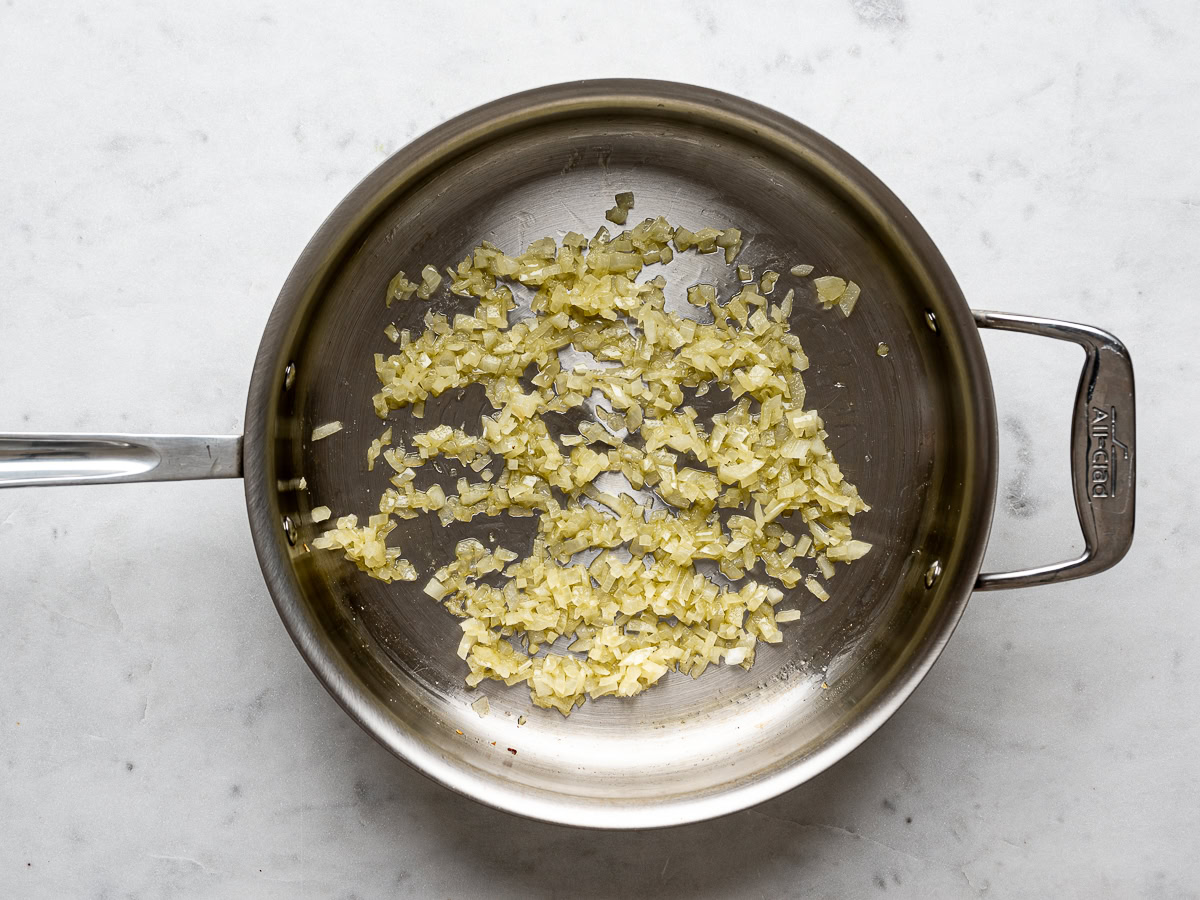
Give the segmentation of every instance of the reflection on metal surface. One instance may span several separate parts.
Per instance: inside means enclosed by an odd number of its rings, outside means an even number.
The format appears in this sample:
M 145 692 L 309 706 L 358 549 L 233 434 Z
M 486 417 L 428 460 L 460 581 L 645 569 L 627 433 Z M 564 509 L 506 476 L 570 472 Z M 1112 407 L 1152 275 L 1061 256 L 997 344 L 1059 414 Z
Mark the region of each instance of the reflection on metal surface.
M 979 326 L 1048 337 L 1078 343 L 1085 352 L 1085 362 L 1077 391 L 1071 431 L 1071 459 L 1075 502 L 1086 549 L 1079 558 L 1015 572 L 979 575 L 977 589 L 1000 589 L 1058 582 L 1099 573 L 1116 564 L 1127 552 L 1133 540 L 1135 497 L 1135 406 L 1132 362 L 1124 345 L 1113 335 L 1096 327 L 1038 317 L 979 311 L 974 314 Z
M 146 435 L 0 434 L 0 487 L 9 487 L 151 481 L 165 481 L 240 477 L 242 473 L 242 437 L 236 436 Z

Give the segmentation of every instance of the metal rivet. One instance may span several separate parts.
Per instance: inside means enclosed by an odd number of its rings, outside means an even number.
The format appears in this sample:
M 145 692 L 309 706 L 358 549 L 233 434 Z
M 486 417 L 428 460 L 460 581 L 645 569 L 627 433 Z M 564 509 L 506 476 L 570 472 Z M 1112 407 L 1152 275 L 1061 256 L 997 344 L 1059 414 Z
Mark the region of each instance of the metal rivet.
M 930 329 L 935 333 L 939 332 L 939 328 L 936 315 L 932 310 L 925 310 L 925 317 L 926 323 Z
M 291 546 L 295 546 L 297 539 L 297 530 L 295 525 L 290 516 L 284 516 L 282 522 L 283 528 L 288 541 Z
M 942 567 L 940 561 L 934 560 L 927 569 L 924 576 L 924 580 L 927 588 L 932 588 L 940 576 L 942 571 Z
M 294 383 L 296 374 L 296 368 L 294 363 L 290 362 L 285 366 L 284 373 L 284 386 L 285 390 L 290 390 Z

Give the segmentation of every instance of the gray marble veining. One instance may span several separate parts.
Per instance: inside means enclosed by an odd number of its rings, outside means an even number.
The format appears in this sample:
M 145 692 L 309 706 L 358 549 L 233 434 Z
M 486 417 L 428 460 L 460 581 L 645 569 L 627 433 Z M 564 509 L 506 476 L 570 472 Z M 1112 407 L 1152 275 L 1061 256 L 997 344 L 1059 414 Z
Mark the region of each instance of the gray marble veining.
M 1132 554 L 1113 572 L 1084 582 L 975 598 L 942 659 L 908 704 L 864 746 L 820 778 L 759 808 L 714 822 L 654 833 L 590 834 L 514 819 L 453 795 L 410 771 L 373 744 L 327 697 L 291 646 L 261 583 L 236 482 L 21 490 L 0 492 L 0 811 L 0 896 L 37 898 L 314 897 L 1198 897 L 1200 817 L 1200 607 L 1190 562 L 1200 522 L 1195 404 L 1200 297 L 1200 69 L 1194 65 L 1200 10 L 1190 4 L 845 0 L 814 3 L 672 4 L 591 14 L 547 4 L 198 4 L 45 4 L 0 2 L 0 429 L 237 432 L 254 349 L 276 291 L 310 233 L 347 190 L 389 152 L 450 115 L 510 91 L 567 78 L 628 75 L 687 80 L 742 94 L 795 116 L 854 152 L 900 195 L 939 243 L 973 305 L 1087 321 L 1115 331 L 1132 350 L 1139 382 L 1139 528 Z M 987 335 L 1003 435 L 1003 471 L 989 569 L 1062 558 L 1080 545 L 1067 477 L 1067 422 L 1079 353 L 1016 335 Z

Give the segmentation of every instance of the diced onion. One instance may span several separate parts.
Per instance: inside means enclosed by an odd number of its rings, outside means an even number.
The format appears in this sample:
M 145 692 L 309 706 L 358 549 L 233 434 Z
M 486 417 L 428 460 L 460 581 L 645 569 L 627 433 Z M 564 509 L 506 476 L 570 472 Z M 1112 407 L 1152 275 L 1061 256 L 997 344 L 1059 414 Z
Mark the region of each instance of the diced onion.
M 859 297 L 861 292 L 860 287 L 852 281 L 847 284 L 845 289 L 838 301 L 838 304 L 845 318 L 850 316 Z
M 393 301 L 397 299 L 406 300 L 410 299 L 419 287 L 407 279 L 403 271 L 399 271 L 389 283 L 385 296 L 386 305 L 390 307 Z
M 442 283 L 442 276 L 432 265 L 426 265 L 422 271 L 422 281 L 420 286 L 415 293 L 421 300 L 428 300 Z
M 609 221 L 622 226 L 626 224 L 629 211 L 634 208 L 634 196 L 632 192 L 623 192 L 615 195 L 615 206 L 609 209 L 606 213 L 606 217 Z
M 331 509 L 327 506 L 319 506 L 311 509 L 311 520 L 315 523 L 319 523 L 325 521 L 331 517 Z
M 838 301 L 846 290 L 847 284 L 845 280 L 836 276 L 822 276 L 813 280 L 817 290 L 818 299 L 824 307 L 829 308 Z
M 823 602 L 830 598 L 822 583 L 799 568 L 815 566 L 824 579 L 871 548 L 851 535 L 850 518 L 869 508 L 836 463 L 819 413 L 805 408 L 807 356 L 790 327 L 795 291 L 791 288 L 777 305 L 767 301 L 780 275 L 768 269 L 756 283 L 750 266 L 738 265 L 738 291 L 720 303 L 715 279 L 686 289 L 694 319 L 668 310 L 665 277 L 637 280 L 646 264 L 670 265 L 676 252 L 724 253 L 731 266 L 744 243 L 738 228 L 679 228 L 660 217 L 644 220 L 613 237 L 604 226 L 590 239 L 571 231 L 559 243 L 544 237 L 513 257 L 486 241 L 446 273 L 452 295 L 475 299 L 474 310 L 424 313 L 424 331 L 385 329 L 394 352 L 375 356 L 377 415 L 405 408 L 420 422 L 427 403 L 480 384 L 492 408 L 476 429 L 418 425 L 394 447 L 390 427 L 366 449 L 369 471 L 382 456 L 389 485 L 365 525 L 346 515 L 312 543 L 318 549 L 340 550 L 363 571 L 385 581 L 417 579 L 417 569 L 386 541 L 399 521 L 434 514 L 442 527 L 505 515 L 536 520 L 536 536 L 525 554 L 469 537 L 427 581 L 422 591 L 460 619 L 459 657 L 466 661 L 468 686 L 490 679 L 527 686 L 534 704 L 568 713 L 589 698 L 638 695 L 673 670 L 697 677 L 710 665 L 753 666 L 757 643 L 784 640 L 778 624 L 799 620 L 799 609 L 774 609 L 801 583 Z M 424 266 L 418 286 L 399 273 L 388 285 L 386 299 L 430 298 L 444 278 L 434 266 Z M 834 275 L 813 280 L 821 304 L 851 310 L 859 289 Z M 701 397 L 715 386 L 730 391 L 730 406 L 705 421 L 688 405 L 686 389 Z M 464 465 L 455 478 L 417 488 L 417 469 L 444 456 Z M 634 197 L 623 191 L 607 216 L 623 226 Z M 565 414 L 581 408 L 592 414 L 572 432 L 559 434 Z M 519 307 L 511 284 L 532 291 L 528 312 L 509 318 Z M 597 367 L 566 363 L 567 348 L 595 358 Z M 315 428 L 314 440 L 341 429 L 341 422 Z M 701 571 L 713 564 L 727 580 L 719 585 Z M 654 490 L 655 503 L 634 499 L 641 490 Z M 488 713 L 486 696 L 471 705 L 482 716 Z M 812 266 L 793 266 L 792 275 L 806 275 Z M 313 521 L 332 515 L 318 506 Z
M 323 439 L 343 429 L 343 425 L 341 421 L 333 421 L 315 427 L 312 432 L 311 441 L 317 441 Z

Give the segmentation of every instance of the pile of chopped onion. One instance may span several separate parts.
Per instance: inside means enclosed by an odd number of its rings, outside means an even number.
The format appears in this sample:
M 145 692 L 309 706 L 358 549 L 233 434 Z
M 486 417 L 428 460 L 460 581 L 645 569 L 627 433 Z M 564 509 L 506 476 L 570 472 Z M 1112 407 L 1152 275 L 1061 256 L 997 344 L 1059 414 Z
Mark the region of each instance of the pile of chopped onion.
M 756 282 L 748 266 L 738 266 L 740 289 L 721 303 L 715 285 L 698 283 L 686 291 L 696 319 L 666 311 L 664 276 L 637 281 L 645 265 L 669 264 L 677 252 L 723 253 L 732 265 L 743 243 L 738 228 L 678 229 L 659 216 L 612 236 L 603 226 L 591 240 L 576 232 L 536 241 L 515 257 L 486 242 L 447 273 L 452 294 L 477 300 L 473 310 L 450 316 L 426 311 L 420 335 L 388 326 L 396 352 L 374 356 L 380 387 L 372 402 L 379 417 L 406 406 L 420 419 L 427 399 L 474 384 L 482 385 L 493 409 L 474 434 L 442 424 L 394 444 L 390 426 L 367 450 L 368 469 L 381 457 L 391 470 L 389 485 L 365 527 L 351 514 L 312 543 L 317 549 L 340 549 L 365 572 L 384 581 L 417 579 L 416 569 L 385 541 L 397 520 L 432 514 L 444 525 L 485 516 L 537 517 L 536 537 L 527 556 L 467 539 L 423 589 L 463 621 L 458 655 L 466 661 L 470 686 L 489 679 L 527 684 L 535 704 L 568 713 L 588 697 L 636 695 L 674 669 L 697 678 L 710 664 L 752 666 L 758 641 L 781 642 L 779 623 L 801 619 L 800 610 L 775 608 L 799 583 L 824 603 L 837 563 L 848 564 L 871 549 L 851 536 L 851 517 L 869 508 L 835 462 L 820 415 L 804 408 L 807 355 L 789 327 L 794 288 L 776 305 L 767 301 L 781 275 L 769 270 Z M 478 477 L 458 479 L 453 494 L 436 484 L 422 491 L 415 486 L 416 470 L 439 457 L 455 458 Z M 444 281 L 438 270 L 426 265 L 418 285 L 399 272 L 387 288 L 386 302 L 428 299 Z M 685 399 L 685 390 L 701 396 L 715 385 L 729 389 L 732 403 L 706 426 Z M 827 275 L 814 281 L 819 301 L 850 314 L 858 286 Z M 596 395 L 595 419 L 555 438 L 545 417 L 581 406 Z M 656 494 L 662 505 L 596 487 L 601 475 Z M 528 317 L 510 320 L 517 305 L 510 283 L 535 290 Z M 561 350 L 589 353 L 601 366 L 564 366 Z M 623 225 L 633 194 L 618 194 L 608 219 Z M 794 266 L 792 275 L 808 275 L 812 266 Z M 520 379 L 533 370 L 528 392 Z

